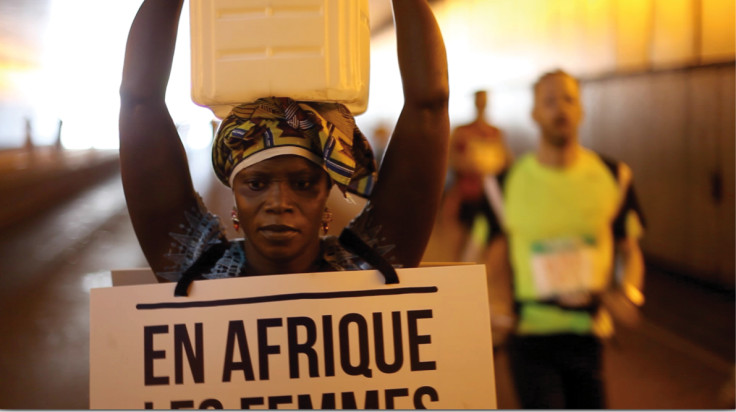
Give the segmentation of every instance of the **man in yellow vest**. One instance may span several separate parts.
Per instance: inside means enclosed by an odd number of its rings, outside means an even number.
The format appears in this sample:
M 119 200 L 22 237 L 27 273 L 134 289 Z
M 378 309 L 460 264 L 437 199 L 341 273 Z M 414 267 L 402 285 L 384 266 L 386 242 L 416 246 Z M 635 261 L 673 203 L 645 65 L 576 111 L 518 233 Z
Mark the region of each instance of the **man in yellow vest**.
M 495 233 L 505 235 L 491 245 L 502 245 L 509 253 L 490 253 L 491 258 L 509 259 L 510 266 L 491 261 L 488 268 L 510 267 L 515 319 L 509 350 L 512 371 L 522 408 L 605 408 L 605 396 L 603 388 L 601 338 L 613 333 L 611 317 L 603 305 L 615 290 L 636 306 L 643 304 L 642 293 L 644 266 L 638 240 L 643 232 L 641 215 L 633 189 L 631 170 L 623 163 L 613 161 L 582 147 L 578 141 L 578 128 L 583 116 L 577 80 L 565 72 L 558 70 L 543 75 L 534 86 L 534 104 L 532 115 L 542 134 L 537 150 L 524 156 L 498 178 L 487 176 L 484 181 L 484 190 L 495 215 L 492 224 Z

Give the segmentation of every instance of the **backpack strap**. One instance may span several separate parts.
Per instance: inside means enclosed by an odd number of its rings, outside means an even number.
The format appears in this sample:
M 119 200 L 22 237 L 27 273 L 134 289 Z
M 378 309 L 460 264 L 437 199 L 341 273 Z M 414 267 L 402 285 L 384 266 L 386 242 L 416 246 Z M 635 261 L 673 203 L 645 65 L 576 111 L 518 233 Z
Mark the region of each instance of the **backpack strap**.
M 208 273 L 227 250 L 230 246 L 229 242 L 224 241 L 213 245 L 209 248 L 187 269 L 183 272 L 175 287 L 174 296 L 180 297 L 184 297 L 188 296 L 188 289 L 193 280 L 202 279 L 202 274 Z
M 508 174 L 508 168 L 498 175 L 487 175 L 483 177 L 483 188 L 484 192 L 495 218 L 495 222 L 499 225 L 498 229 L 502 232 L 505 225 L 505 212 L 503 192 L 504 183 Z
M 396 270 L 388 261 L 388 260 L 377 251 L 368 245 L 359 235 L 349 228 L 345 227 L 338 238 L 340 243 L 349 251 L 362 258 L 374 268 L 384 275 L 386 284 L 395 284 L 399 283 L 399 279 Z

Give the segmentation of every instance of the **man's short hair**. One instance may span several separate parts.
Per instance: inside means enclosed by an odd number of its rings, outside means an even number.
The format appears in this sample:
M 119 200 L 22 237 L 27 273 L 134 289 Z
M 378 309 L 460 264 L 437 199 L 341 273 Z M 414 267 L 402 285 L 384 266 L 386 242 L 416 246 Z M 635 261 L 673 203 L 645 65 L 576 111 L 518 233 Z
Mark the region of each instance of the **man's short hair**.
M 579 89 L 579 80 L 567 72 L 561 69 L 555 69 L 555 70 L 547 72 L 541 75 L 533 85 L 534 96 L 536 96 L 539 88 L 542 82 L 551 77 L 556 76 L 565 76 L 573 80 Z

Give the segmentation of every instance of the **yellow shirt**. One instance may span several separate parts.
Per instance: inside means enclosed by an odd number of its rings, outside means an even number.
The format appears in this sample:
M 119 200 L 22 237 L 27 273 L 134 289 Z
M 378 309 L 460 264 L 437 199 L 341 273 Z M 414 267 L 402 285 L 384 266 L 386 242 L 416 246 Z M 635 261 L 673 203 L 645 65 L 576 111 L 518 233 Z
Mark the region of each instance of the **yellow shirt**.
M 551 168 L 540 164 L 534 154 L 525 155 L 510 170 L 503 189 L 505 230 L 509 237 L 510 258 L 514 274 L 515 299 L 522 303 L 519 321 L 518 334 L 591 333 L 593 326 L 592 316 L 587 312 L 563 309 L 553 305 L 534 303 L 554 298 L 562 293 L 578 291 L 602 292 L 611 282 L 614 248 L 612 225 L 620 208 L 622 193 L 614 175 L 597 154 L 582 148 L 574 163 L 566 168 Z

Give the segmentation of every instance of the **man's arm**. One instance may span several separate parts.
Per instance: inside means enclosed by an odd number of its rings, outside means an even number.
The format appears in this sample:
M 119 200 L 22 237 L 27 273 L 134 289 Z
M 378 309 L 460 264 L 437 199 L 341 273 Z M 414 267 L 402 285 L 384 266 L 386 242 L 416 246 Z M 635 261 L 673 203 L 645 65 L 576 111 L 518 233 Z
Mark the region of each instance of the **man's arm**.
M 639 239 L 643 236 L 645 223 L 640 205 L 634 189 L 633 174 L 629 166 L 624 163 L 619 163 L 619 178 L 622 191 L 622 202 L 620 211 L 614 222 L 614 233 L 617 237 L 616 244 L 616 278 L 624 294 L 631 302 L 637 306 L 643 305 L 644 301 L 643 289 L 644 285 L 645 265 L 639 242 Z
M 441 197 L 446 170 L 449 135 L 448 101 L 449 93 L 446 53 L 439 27 L 426 0 L 393 0 L 393 9 L 397 40 L 397 49 L 404 96 L 404 105 L 383 159 L 378 181 L 370 200 L 373 210 L 373 225 L 382 227 L 381 236 L 386 238 L 385 243 L 396 245 L 392 253 L 397 263 L 407 266 L 416 266 L 420 261 L 432 230 Z
M 617 266 L 617 277 L 620 281 L 622 290 L 624 294 L 631 302 L 637 306 L 643 305 L 645 299 L 643 293 L 645 268 L 643 257 L 638 240 L 632 237 L 619 240 L 617 244 L 617 251 L 619 255 L 619 263 Z

